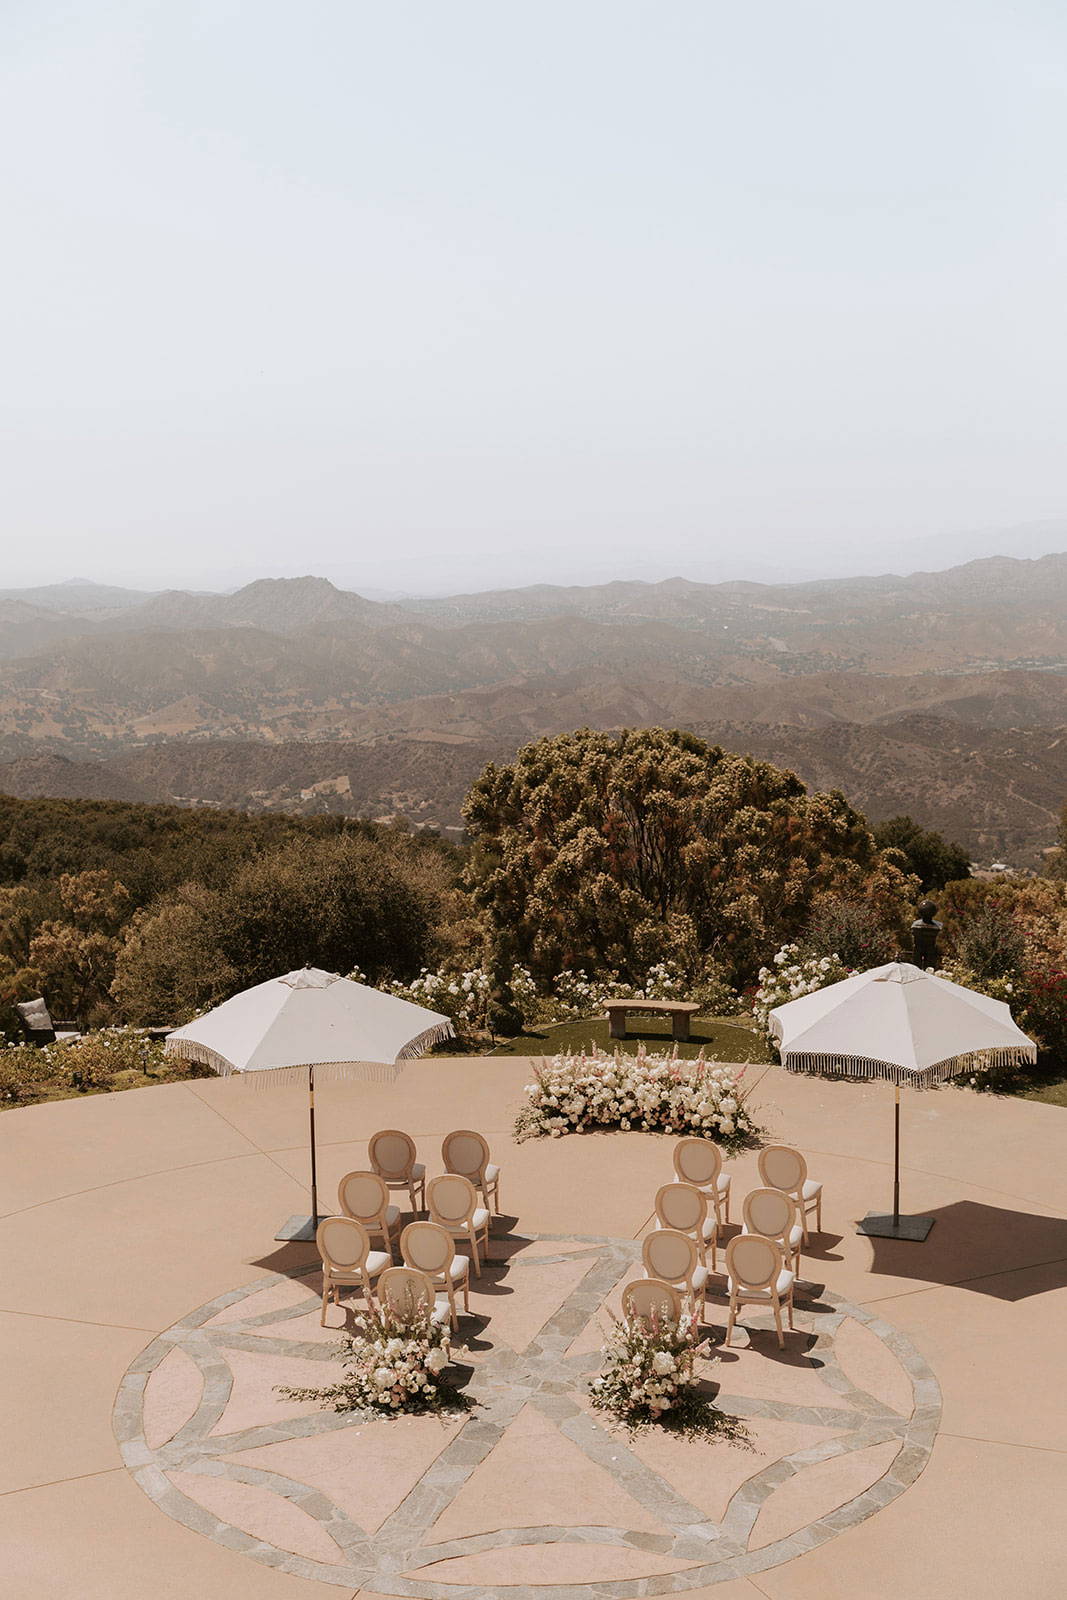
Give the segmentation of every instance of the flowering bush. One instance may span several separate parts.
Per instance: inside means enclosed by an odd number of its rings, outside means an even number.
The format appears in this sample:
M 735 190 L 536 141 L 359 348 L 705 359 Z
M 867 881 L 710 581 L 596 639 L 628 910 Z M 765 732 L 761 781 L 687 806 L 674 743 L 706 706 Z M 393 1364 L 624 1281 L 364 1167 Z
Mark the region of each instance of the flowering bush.
M 419 976 L 407 983 L 396 981 L 380 986 L 388 993 L 449 1016 L 460 1032 L 488 1031 L 488 1009 L 492 994 L 492 983 L 487 968 L 479 966 L 452 973 L 423 969 Z M 537 1009 L 537 990 L 533 979 L 526 967 L 514 966 L 508 982 L 516 1005 L 525 1022 L 532 1020 Z M 365 975 L 357 968 L 347 975 L 355 981 L 367 983 Z
M 693 1062 L 663 1053 L 647 1053 L 642 1045 L 634 1055 L 601 1051 L 557 1054 L 548 1064 L 535 1069 L 534 1082 L 525 1087 L 530 1100 L 516 1119 L 515 1132 L 518 1139 L 612 1127 L 692 1134 L 712 1138 L 731 1152 L 745 1146 L 758 1131 L 748 1111 L 741 1088 L 744 1070 L 705 1061 L 702 1054 Z
M 760 968 L 758 985 L 753 998 L 753 1015 L 765 1035 L 769 1038 L 769 1013 L 779 1005 L 837 982 L 849 976 L 850 971 L 837 955 L 805 955 L 797 944 L 786 944 L 775 954 L 772 966 Z
M 1015 976 L 982 977 L 957 961 L 949 961 L 936 975 L 1008 1004 L 1018 1025 L 1061 1066 L 1067 1053 L 1067 973 L 1048 963 L 1027 967 Z M 997 1092 L 1010 1092 L 1021 1087 L 1032 1078 L 1033 1068 L 996 1062 L 992 1054 L 979 1052 L 968 1066 L 964 1080 L 972 1087 Z
M 435 1410 L 456 1402 L 455 1394 L 442 1386 L 442 1375 L 450 1361 L 448 1325 L 434 1323 L 427 1312 L 415 1311 L 403 1316 L 373 1305 L 359 1315 L 359 1332 L 344 1335 L 337 1347 L 345 1373 L 338 1383 L 320 1388 L 277 1387 L 277 1392 L 289 1400 L 317 1400 L 340 1412 L 352 1410 L 391 1415 L 403 1412 Z
M 117 1028 L 94 1031 L 68 1043 L 41 1046 L 8 1043 L 0 1046 L 0 1102 L 29 1103 L 42 1097 L 48 1091 L 63 1093 L 127 1088 L 148 1081 L 177 1081 L 211 1074 L 210 1069 L 164 1055 L 162 1043 L 130 1029 Z

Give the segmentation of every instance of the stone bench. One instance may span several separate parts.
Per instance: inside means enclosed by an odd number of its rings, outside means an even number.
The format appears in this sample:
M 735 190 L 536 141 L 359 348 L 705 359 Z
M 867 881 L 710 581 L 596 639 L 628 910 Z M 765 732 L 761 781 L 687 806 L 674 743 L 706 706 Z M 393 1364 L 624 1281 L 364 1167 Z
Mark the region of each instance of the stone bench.
M 680 1002 L 665 1000 L 620 999 L 605 1001 L 605 1009 L 609 1026 L 609 1036 L 614 1039 L 626 1038 L 626 1014 L 633 1012 L 669 1016 L 672 1020 L 672 1034 L 674 1041 L 689 1041 L 691 1019 L 700 1009 L 696 1003 Z

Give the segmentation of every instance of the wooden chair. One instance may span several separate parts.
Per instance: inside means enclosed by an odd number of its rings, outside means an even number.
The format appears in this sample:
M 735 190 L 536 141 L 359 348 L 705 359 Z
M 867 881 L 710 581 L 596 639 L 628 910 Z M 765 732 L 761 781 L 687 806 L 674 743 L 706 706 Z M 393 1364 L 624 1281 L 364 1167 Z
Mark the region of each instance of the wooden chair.
M 316 1234 L 316 1242 L 322 1260 L 323 1286 L 320 1325 L 325 1327 L 327 1306 L 331 1297 L 335 1305 L 340 1305 L 339 1291 L 341 1287 L 361 1286 L 369 1302 L 373 1299 L 372 1279 L 390 1265 L 391 1258 L 388 1254 L 371 1250 L 369 1236 L 361 1223 L 348 1217 L 330 1217 L 319 1222 Z
M 671 1183 L 661 1187 L 656 1195 L 655 1208 L 658 1228 L 673 1229 L 691 1236 L 697 1246 L 702 1264 L 707 1267 L 707 1246 L 711 1246 L 712 1268 L 717 1271 L 717 1223 L 715 1217 L 708 1217 L 708 1201 L 704 1191 L 686 1183 Z
M 682 1295 L 674 1285 L 655 1278 L 645 1278 L 631 1281 L 622 1290 L 622 1310 L 625 1319 L 649 1322 L 666 1319 L 677 1324 L 681 1318 L 683 1307 Z
M 717 1146 L 710 1140 L 697 1137 L 686 1137 L 674 1146 L 673 1157 L 674 1170 L 679 1180 L 705 1190 L 713 1201 L 717 1221 L 720 1227 L 730 1222 L 730 1200 L 731 1176 L 722 1171 L 722 1156 Z
M 477 1192 L 470 1180 L 459 1174 L 445 1174 L 431 1180 L 427 1188 L 427 1203 L 430 1220 L 447 1231 L 453 1238 L 468 1241 L 476 1277 L 481 1275 L 480 1242 L 488 1261 L 490 1217 L 488 1209 L 477 1205 Z
M 420 1311 L 429 1316 L 431 1322 L 439 1324 L 450 1320 L 450 1306 L 447 1299 L 438 1300 L 434 1283 L 425 1272 L 406 1266 L 391 1266 L 382 1271 L 378 1284 L 378 1296 L 381 1307 L 405 1320 Z
M 372 1170 L 384 1180 L 389 1190 L 407 1190 L 414 1215 L 426 1209 L 425 1165 L 417 1161 L 416 1145 L 409 1135 L 399 1130 L 382 1130 L 372 1136 L 369 1143 L 369 1159 Z M 421 1204 L 416 1201 L 421 1194 Z
M 757 1234 L 743 1234 L 732 1238 L 726 1246 L 729 1304 L 729 1312 L 724 1344 L 729 1344 L 738 1311 L 744 1304 L 753 1304 L 772 1309 L 775 1321 L 779 1348 L 785 1348 L 780 1309 L 784 1301 L 788 1310 L 788 1327 L 793 1330 L 793 1303 L 794 1273 L 785 1267 L 781 1249 L 776 1241 Z
M 483 1136 L 470 1130 L 456 1130 L 447 1135 L 442 1144 L 442 1158 L 446 1173 L 462 1175 L 468 1179 L 481 1194 L 484 1203 L 499 1215 L 499 1190 L 500 1168 L 491 1162 L 489 1146 Z
M 355 1171 L 345 1175 L 338 1186 L 338 1202 L 342 1214 L 360 1222 L 372 1238 L 381 1237 L 386 1250 L 393 1260 L 393 1229 L 398 1228 L 400 1213 L 398 1206 L 389 1203 L 389 1193 L 385 1180 L 373 1172 Z
M 417 1221 L 407 1225 L 401 1234 L 400 1243 L 401 1253 L 406 1266 L 425 1275 L 435 1288 L 444 1289 L 448 1300 L 451 1326 L 455 1329 L 459 1324 L 454 1291 L 457 1285 L 462 1286 L 465 1311 L 469 1312 L 469 1260 L 456 1254 L 453 1238 L 445 1229 L 430 1221 Z
M 679 1288 L 688 1299 L 694 1315 L 702 1314 L 708 1282 L 708 1268 L 702 1264 L 696 1243 L 690 1235 L 672 1229 L 658 1229 L 645 1237 L 642 1247 L 642 1259 L 646 1278 L 660 1280 Z
M 768 1187 L 752 1190 L 743 1202 L 743 1233 L 761 1235 L 777 1242 L 795 1274 L 799 1277 L 803 1236 L 797 1204 L 792 1195 L 781 1189 Z
M 805 1242 L 809 1241 L 808 1218 L 814 1210 L 816 1220 L 816 1232 L 822 1232 L 821 1213 L 822 1183 L 808 1179 L 806 1161 L 797 1150 L 781 1145 L 770 1145 L 761 1150 L 757 1161 L 763 1185 L 780 1189 L 791 1195 L 797 1202 Z

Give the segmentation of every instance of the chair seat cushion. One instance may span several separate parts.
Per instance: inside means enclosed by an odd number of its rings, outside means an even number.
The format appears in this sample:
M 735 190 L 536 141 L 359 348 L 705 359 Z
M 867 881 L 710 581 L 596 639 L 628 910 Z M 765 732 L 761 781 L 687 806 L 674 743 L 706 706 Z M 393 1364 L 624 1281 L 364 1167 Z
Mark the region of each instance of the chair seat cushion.
M 455 1255 L 452 1260 L 447 1273 L 453 1282 L 461 1282 L 469 1276 L 469 1259 L 465 1256 Z
M 751 1288 L 745 1285 L 735 1285 L 734 1280 L 728 1277 L 727 1282 L 728 1292 L 733 1293 L 736 1289 L 741 1297 L 755 1301 L 764 1300 L 770 1303 L 771 1297 L 770 1289 Z M 784 1269 L 779 1275 L 776 1283 L 776 1287 L 779 1298 L 784 1298 L 792 1287 L 794 1282 L 794 1273 L 788 1269 Z
M 804 1182 L 802 1189 L 802 1197 L 806 1201 L 816 1198 L 821 1193 L 822 1183 L 809 1179 Z
M 399 1220 L 400 1214 L 400 1210 L 398 1206 L 390 1204 L 385 1208 L 385 1215 L 386 1225 L 391 1227 Z
M 720 1172 L 717 1179 L 717 1188 L 720 1195 L 725 1195 L 729 1191 L 731 1183 L 731 1175 L 726 1173 Z
M 472 1217 L 472 1225 L 475 1230 L 479 1231 L 488 1226 L 490 1221 L 490 1214 L 488 1210 L 482 1207 L 479 1207 L 474 1210 Z
M 372 1275 L 384 1270 L 384 1268 L 393 1264 L 391 1254 L 381 1251 L 370 1251 L 366 1259 L 366 1271 Z
M 500 1173 L 500 1167 L 492 1163 L 488 1163 L 485 1168 L 484 1177 L 486 1184 L 492 1184 L 498 1180 Z
M 425 1164 L 416 1161 L 412 1167 L 412 1177 L 417 1180 L 425 1177 L 426 1169 Z
M 692 1284 L 695 1291 L 700 1292 L 706 1287 L 709 1275 L 708 1270 L 705 1266 L 698 1264 L 693 1271 L 692 1280 Z
M 703 1223 L 702 1232 L 703 1238 L 705 1243 L 710 1243 L 715 1237 L 717 1229 L 716 1221 L 714 1217 L 707 1217 Z

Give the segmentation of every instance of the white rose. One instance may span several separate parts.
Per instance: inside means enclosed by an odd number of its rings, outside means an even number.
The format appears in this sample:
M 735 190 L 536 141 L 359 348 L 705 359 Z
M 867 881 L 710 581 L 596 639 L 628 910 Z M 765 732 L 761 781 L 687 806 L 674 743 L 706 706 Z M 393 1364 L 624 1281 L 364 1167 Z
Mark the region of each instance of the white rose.
M 385 1366 L 381 1366 L 374 1371 L 373 1378 L 374 1382 L 378 1388 L 385 1389 L 392 1386 L 394 1379 L 393 1372 Z
M 657 1351 L 653 1358 L 653 1368 L 656 1373 L 662 1376 L 668 1375 L 674 1371 L 676 1364 L 673 1356 L 668 1351 Z
M 448 1358 L 445 1351 L 441 1347 L 436 1347 L 428 1353 L 425 1364 L 428 1371 L 436 1375 L 442 1371 L 448 1364 Z

